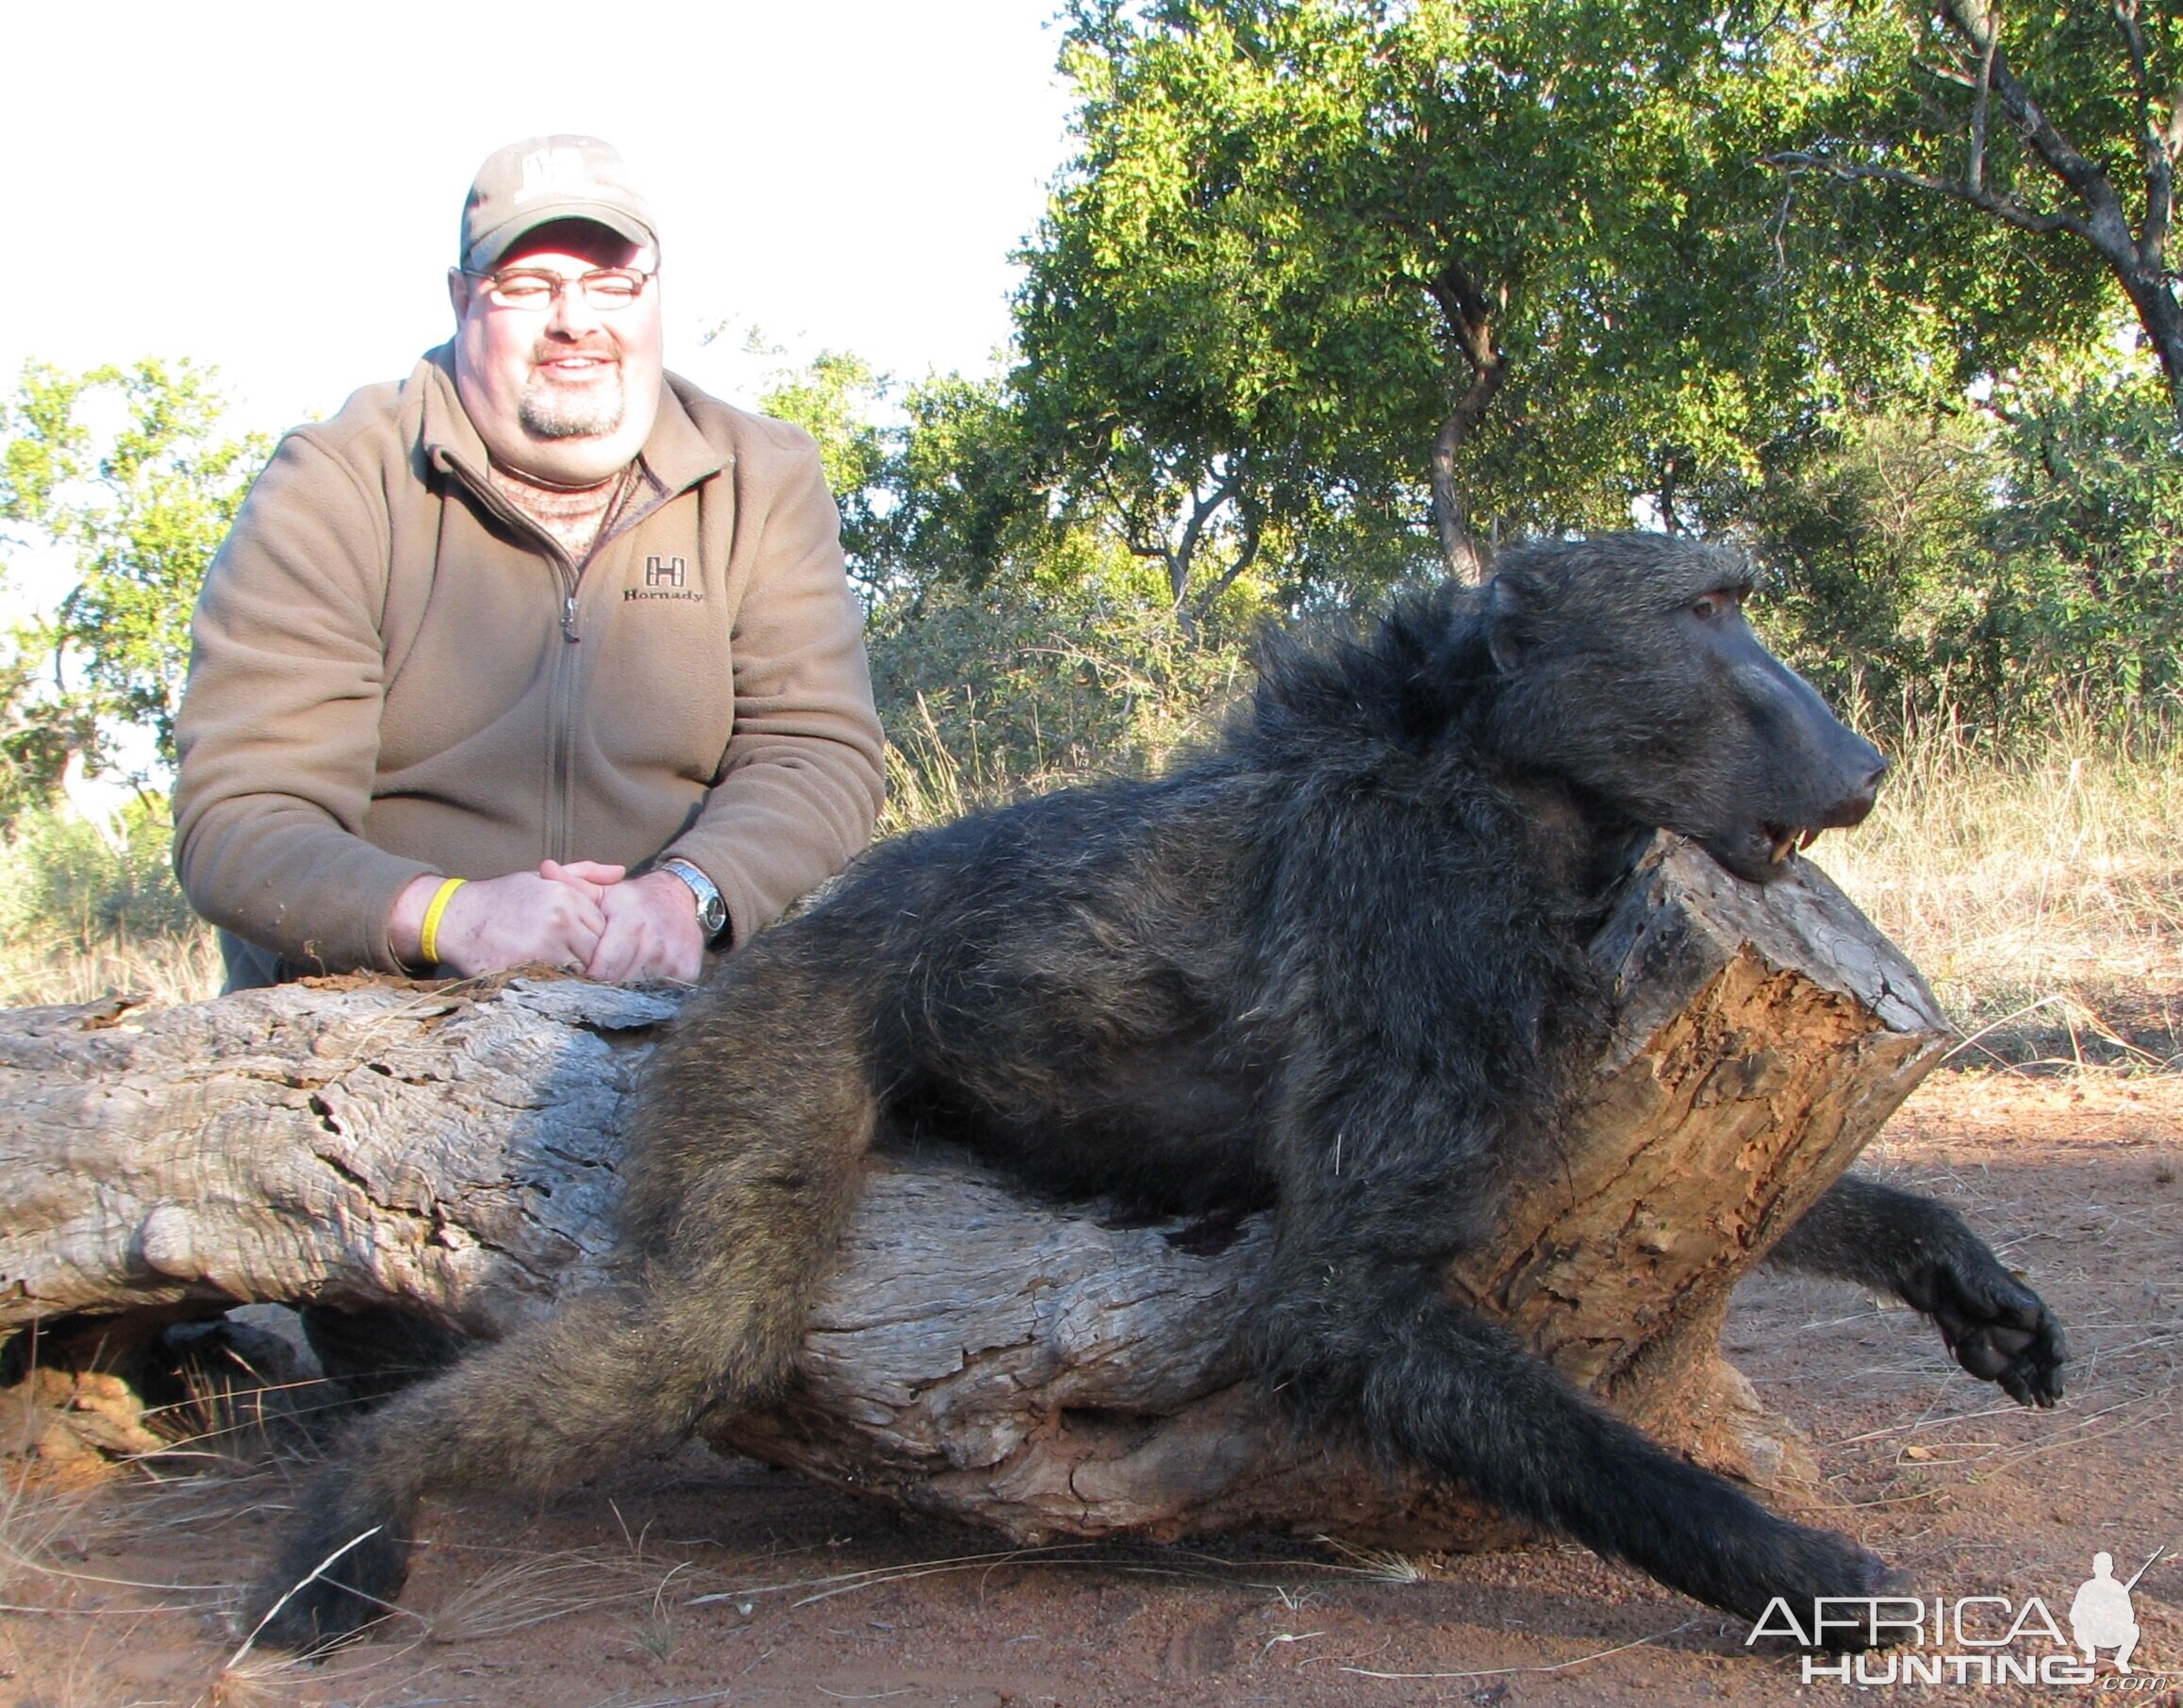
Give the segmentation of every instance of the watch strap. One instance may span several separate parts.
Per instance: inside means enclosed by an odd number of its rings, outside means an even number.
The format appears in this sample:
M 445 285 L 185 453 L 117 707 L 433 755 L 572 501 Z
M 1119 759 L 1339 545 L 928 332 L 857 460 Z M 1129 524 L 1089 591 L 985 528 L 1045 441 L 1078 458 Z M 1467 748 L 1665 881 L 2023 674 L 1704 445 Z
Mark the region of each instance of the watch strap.
M 704 872 L 689 861 L 679 856 L 670 856 L 658 862 L 658 869 L 672 873 L 691 890 L 696 904 L 698 920 L 708 945 L 717 941 L 727 929 L 728 920 L 724 899 L 719 889 Z

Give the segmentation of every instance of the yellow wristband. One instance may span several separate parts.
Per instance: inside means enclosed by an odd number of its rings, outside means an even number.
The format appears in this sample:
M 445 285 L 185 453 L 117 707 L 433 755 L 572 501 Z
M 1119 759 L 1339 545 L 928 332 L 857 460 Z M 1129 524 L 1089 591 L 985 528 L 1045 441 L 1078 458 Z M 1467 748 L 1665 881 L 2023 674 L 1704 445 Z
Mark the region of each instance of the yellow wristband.
M 428 966 L 438 962 L 437 934 L 448 903 L 467 880 L 448 877 L 441 882 L 424 914 L 420 936 L 421 958 Z

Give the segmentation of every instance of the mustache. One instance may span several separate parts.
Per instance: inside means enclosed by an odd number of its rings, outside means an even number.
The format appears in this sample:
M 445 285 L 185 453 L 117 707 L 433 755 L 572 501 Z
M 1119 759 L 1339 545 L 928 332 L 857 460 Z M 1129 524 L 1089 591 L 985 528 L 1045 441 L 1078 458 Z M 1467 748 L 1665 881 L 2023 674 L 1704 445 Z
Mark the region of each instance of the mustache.
M 573 356 L 602 358 L 619 365 L 620 358 L 609 340 L 601 338 L 596 342 L 587 340 L 539 340 L 535 344 L 532 358 L 534 365 L 542 365 L 550 361 Z

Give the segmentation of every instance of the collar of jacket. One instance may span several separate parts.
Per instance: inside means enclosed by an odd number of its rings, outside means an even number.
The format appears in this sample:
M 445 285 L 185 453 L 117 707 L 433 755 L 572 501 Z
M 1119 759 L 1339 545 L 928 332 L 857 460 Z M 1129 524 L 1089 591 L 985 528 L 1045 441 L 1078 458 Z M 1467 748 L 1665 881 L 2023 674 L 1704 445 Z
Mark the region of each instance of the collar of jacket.
M 433 349 L 421 357 L 405 389 L 418 402 L 418 444 L 430 467 L 456 474 L 475 491 L 487 491 L 488 451 L 462 404 L 455 383 L 453 346 L 451 342 Z M 735 460 L 731 453 L 710 442 L 685 406 L 680 393 L 686 383 L 670 374 L 663 381 L 657 412 L 640 455 L 646 470 L 670 498 L 720 473 Z

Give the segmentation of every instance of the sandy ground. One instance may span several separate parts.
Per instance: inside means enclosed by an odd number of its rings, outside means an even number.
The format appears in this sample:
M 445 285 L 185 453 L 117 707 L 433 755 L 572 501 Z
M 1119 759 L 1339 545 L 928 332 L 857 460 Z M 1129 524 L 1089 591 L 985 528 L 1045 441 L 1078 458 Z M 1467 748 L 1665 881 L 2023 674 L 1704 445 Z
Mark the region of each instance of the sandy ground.
M 1954 1202 L 2065 1316 L 2075 1352 L 2068 1402 L 2056 1414 L 2028 1414 L 1956 1372 L 1925 1325 L 1845 1287 L 1766 1275 L 1742 1292 L 1724 1344 L 1769 1405 L 1809 1434 L 1824 1477 L 1812 1499 L 1832 1522 L 1912 1570 L 1926 1595 L 2040 1598 L 2060 1624 L 2100 1549 L 2125 1578 L 2165 1545 L 2132 1594 L 2142 1638 L 2127 1681 L 2103 1657 L 2095 1684 L 1803 1684 L 1796 1652 L 1567 1545 L 1478 1557 L 1358 1558 L 1309 1544 L 1259 1538 L 1201 1550 L 1100 1548 L 1008 1554 L 974 1533 L 897 1520 L 761 1467 L 691 1451 L 669 1465 L 628 1468 L 541 1509 L 496 1500 L 432 1508 L 404 1619 L 322 1666 L 240 1661 L 225 1610 L 296 1486 L 294 1459 L 194 1477 L 187 1461 L 88 1494 L 20 1489 L 0 1513 L 0 1705 L 44 1708 L 270 1703 L 356 1708 L 656 1708 L 699 1703 L 972 1705 L 1276 1704 L 1817 1702 L 1858 1700 L 2183 1701 L 2183 1077 L 2035 1079 L 1936 1075 L 1868 1155 L 1867 1165 Z M 2026 1635 L 2009 1653 L 2046 1651 Z

